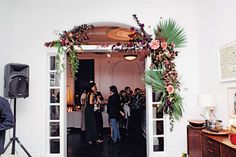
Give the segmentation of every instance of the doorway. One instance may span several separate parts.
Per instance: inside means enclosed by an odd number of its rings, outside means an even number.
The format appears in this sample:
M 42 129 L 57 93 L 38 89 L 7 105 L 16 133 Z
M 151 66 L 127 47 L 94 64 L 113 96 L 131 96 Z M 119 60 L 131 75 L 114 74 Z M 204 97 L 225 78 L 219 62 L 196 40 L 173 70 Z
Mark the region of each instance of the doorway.
M 114 145 L 110 143 L 110 131 L 109 127 L 108 116 L 105 105 L 104 113 L 102 111 L 103 123 L 103 135 L 104 143 L 98 146 L 94 144 L 92 148 L 87 147 L 85 136 L 85 132 L 81 131 L 79 124 L 74 123 L 73 129 L 71 126 L 71 122 L 68 121 L 67 126 L 70 125 L 70 130 L 67 137 L 67 144 L 68 152 L 67 156 L 70 157 L 74 156 L 83 157 L 90 153 L 90 156 L 96 156 L 98 152 L 102 157 L 119 156 L 120 153 L 124 155 L 128 153 L 128 157 L 134 156 L 146 157 L 146 142 L 145 135 L 146 131 L 145 122 L 146 118 L 145 109 L 142 110 L 140 122 L 140 130 L 141 138 L 134 138 L 129 135 L 125 130 L 124 126 L 120 126 L 120 131 L 122 139 L 119 143 Z M 106 54 L 87 53 L 85 54 L 79 54 L 78 58 L 80 59 L 79 69 L 82 70 L 87 71 L 88 67 L 81 67 L 87 64 L 83 63 L 85 62 L 93 61 L 94 73 L 94 79 L 99 91 L 103 94 L 104 99 L 108 99 L 109 95 L 110 95 L 109 88 L 112 85 L 116 85 L 119 91 L 123 90 L 127 85 L 134 91 L 136 87 L 144 90 L 145 87 L 141 77 L 144 71 L 144 61 L 141 61 L 138 59 L 134 61 L 128 61 L 124 60 L 122 53 L 112 54 L 112 57 L 108 58 Z M 80 81 L 88 83 L 81 78 L 92 80 L 91 79 L 91 73 L 84 72 L 89 76 L 84 77 L 82 76 L 77 78 L 74 85 L 78 86 Z M 67 112 L 67 120 L 71 119 L 71 114 L 73 114 L 75 119 L 79 120 L 79 116 L 75 116 L 76 112 Z M 75 89 L 78 87 L 74 87 L 75 91 L 79 91 L 82 89 Z
M 67 153 L 72 152 L 71 148 L 67 147 L 67 140 L 70 140 L 66 133 L 67 133 L 67 126 L 71 125 L 79 128 L 81 125 L 79 120 L 78 114 L 74 114 L 75 117 L 73 121 L 68 121 L 69 117 L 68 112 L 71 112 L 73 116 L 74 105 L 74 92 L 75 88 L 74 85 L 75 81 L 71 77 L 67 78 L 65 77 L 71 75 L 71 74 L 67 67 L 67 73 L 66 73 L 60 77 L 56 75 L 55 63 L 56 53 L 48 53 L 48 91 L 47 91 L 49 106 L 47 110 L 50 116 L 52 112 L 51 107 L 54 106 L 58 108 L 58 113 L 60 116 L 57 120 L 49 119 L 48 122 L 49 126 L 54 122 L 59 122 L 57 126 L 60 130 L 59 135 L 54 136 L 49 133 L 55 129 L 52 127 L 49 127 L 48 132 L 47 143 L 47 154 L 58 154 L 63 156 L 67 156 Z M 114 68 L 109 68 L 108 72 L 102 75 L 95 76 L 98 69 L 103 69 L 102 67 L 96 66 L 98 60 L 94 60 L 94 79 L 97 84 L 99 84 L 99 90 L 104 89 L 104 97 L 108 92 L 107 97 L 109 96 L 109 85 L 113 84 L 112 81 L 119 81 L 119 79 L 117 80 L 111 77 L 105 77 L 109 79 L 102 79 L 101 76 L 112 75 L 112 70 L 126 69 L 126 66 L 123 66 L 122 62 L 124 62 L 123 54 L 119 57 L 120 61 L 115 64 L 112 64 L 112 59 L 106 57 L 112 54 L 112 58 L 113 57 L 120 54 L 114 53 L 106 50 L 105 53 L 96 45 L 111 44 L 120 40 L 124 42 L 128 38 L 117 37 L 117 35 L 121 34 L 125 37 L 125 33 L 116 33 L 120 31 L 119 27 L 115 26 L 113 27 L 109 26 L 109 30 L 105 29 L 105 33 L 103 28 L 97 30 L 103 30 L 103 34 L 102 32 L 92 34 L 95 38 L 86 44 L 91 45 L 95 44 L 94 49 L 83 49 L 83 56 L 79 56 L 79 59 L 94 59 L 90 56 L 96 55 L 96 57 L 100 58 L 100 62 L 108 63 L 107 65 L 111 64 L 117 66 L 110 66 Z M 146 151 L 145 155 L 149 157 L 155 155 L 161 156 L 165 156 L 167 136 L 166 137 L 167 130 L 165 125 L 166 121 L 166 117 L 157 115 L 156 112 L 159 102 L 153 99 L 153 94 L 152 90 L 150 86 L 145 86 L 146 94 L 146 106 L 147 106 L 145 114 L 146 121 L 144 120 L 143 126 L 146 131 L 146 135 L 144 132 L 144 137 L 146 137 L 147 142 L 143 150 L 147 150 Z M 56 89 L 60 91 L 60 97 L 62 98 L 59 103 L 50 103 L 50 89 Z M 147 57 L 142 63 L 146 70 L 150 68 L 151 62 L 151 57 Z M 109 41 L 107 39 L 101 40 L 102 35 L 107 34 L 109 31 L 113 39 Z M 59 85 L 54 85 L 51 81 L 56 82 L 58 78 L 60 83 Z M 54 152 L 50 150 L 54 147 L 56 147 L 58 151 Z M 79 139 L 79 137 L 72 137 L 72 141 L 77 141 L 76 138 Z M 135 83 L 134 79 L 131 78 L 130 82 Z M 140 69 L 140 72 L 143 73 L 145 69 Z M 107 58 L 106 62 L 101 58 Z M 53 62 L 54 68 L 50 66 Z M 63 54 L 65 58 L 67 54 Z M 140 146 L 135 149 L 140 149 Z M 129 26 L 125 29 L 128 30 Z M 83 69 L 80 67 L 81 70 L 87 70 Z M 118 29 L 115 32 L 114 29 Z M 126 37 L 128 32 L 126 31 Z M 109 65 L 104 67 L 110 67 Z M 77 145 L 76 143 L 71 145 Z M 140 142 L 135 142 L 138 144 Z M 77 153 L 76 157 L 79 155 Z M 73 84 L 73 86 L 69 85 Z
M 76 78 L 74 84 L 74 94 L 75 99 L 74 104 L 78 106 L 80 103 L 79 99 L 81 96 L 81 95 L 83 92 L 84 87 L 88 85 L 90 81 L 94 81 L 94 59 L 79 59 L 79 66 L 78 73 L 76 73 Z

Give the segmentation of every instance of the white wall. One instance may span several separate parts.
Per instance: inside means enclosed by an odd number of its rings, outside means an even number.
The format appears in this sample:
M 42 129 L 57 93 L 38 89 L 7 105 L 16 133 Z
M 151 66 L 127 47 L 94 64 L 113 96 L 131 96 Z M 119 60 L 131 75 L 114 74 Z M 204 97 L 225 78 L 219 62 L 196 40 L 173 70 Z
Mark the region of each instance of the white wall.
M 199 90 L 198 47 L 198 26 L 196 4 L 194 1 L 181 0 L 177 2 L 169 0 L 131 1 L 110 1 L 106 0 L 97 2 L 87 1 L 76 1 L 52 0 L 49 2 L 41 0 L 41 1 L 22 0 L 20 1 L 12 0 L 10 4 L 4 1 L 0 1 L 0 7 L 5 6 L 1 9 L 1 13 L 9 15 L 9 9 L 12 9 L 12 18 L 8 18 L 4 17 L 4 34 L 11 35 L 10 41 L 12 42 L 9 51 L 0 58 L 0 63 L 1 67 L 9 62 L 16 62 L 30 64 L 30 96 L 25 99 L 19 100 L 17 107 L 18 114 L 17 121 L 18 119 L 17 133 L 23 143 L 34 156 L 45 156 L 46 130 L 46 76 L 46 53 L 51 50 L 43 47 L 44 42 L 57 38 L 53 33 L 55 29 L 60 31 L 70 29 L 75 25 L 79 25 L 83 23 L 103 22 L 104 21 L 118 22 L 135 25 L 135 23 L 132 18 L 132 14 L 136 13 L 142 22 L 154 28 L 160 17 L 176 19 L 178 23 L 184 27 L 186 31 L 188 39 L 188 43 L 186 47 L 180 50 L 180 54 L 177 60 L 177 67 L 181 77 L 184 100 L 185 111 L 183 119 L 179 122 L 175 123 L 175 131 L 168 135 L 169 142 L 167 156 L 180 156 L 181 152 L 186 152 L 186 129 L 187 119 L 193 119 L 199 117 L 199 108 L 196 104 L 196 96 Z M 0 82 L 0 87 L 2 87 L 3 81 L 3 72 L 1 69 Z M 8 51 L 8 42 L 3 47 Z M 18 149 L 19 153 L 22 150 Z
M 236 22 L 235 18 L 236 12 L 235 8 L 236 6 L 236 0 L 229 0 L 225 1 L 221 0 L 209 0 L 207 1 L 201 0 L 198 6 L 198 10 L 199 22 L 198 26 L 199 28 L 199 72 L 200 88 L 200 92 L 209 92 L 215 94 L 217 102 L 216 115 L 220 120 L 221 118 L 226 126 L 229 121 L 229 115 L 227 93 L 227 87 L 236 87 L 236 81 L 231 82 L 227 82 L 221 83 L 219 80 L 219 69 L 218 56 L 219 48 L 224 45 L 228 43 L 236 40 L 235 33 L 236 35 Z
M 140 79 L 143 75 L 144 71 L 144 61 L 140 61 L 138 56 L 137 60 L 131 61 L 124 60 L 123 55 L 124 54 L 120 54 L 116 53 L 112 54 L 110 58 L 108 58 L 105 54 L 103 55 L 99 55 L 88 53 L 86 53 L 78 55 L 80 59 L 94 59 L 94 66 L 95 74 L 94 79 L 95 77 L 95 82 L 98 88 L 98 90 L 102 92 L 104 98 L 106 99 L 110 96 L 110 92 L 109 87 L 112 85 L 116 85 L 116 86 L 118 90 L 119 91 L 123 89 L 127 86 L 132 87 L 130 88 L 134 91 L 135 87 L 136 88 L 144 89 L 144 82 Z M 74 79 L 69 75 L 67 75 L 67 86 L 70 92 L 70 93 L 74 93 Z M 69 104 L 73 104 L 74 100 L 74 94 L 70 94 L 69 99 L 67 99 L 69 103 Z M 68 73 L 71 73 L 69 68 Z
M 6 63 L 7 54 L 11 52 L 11 40 L 12 36 L 11 32 L 13 27 L 12 26 L 13 23 L 12 22 L 10 19 L 12 19 L 12 16 L 11 11 L 12 13 L 10 2 L 7 0 L 3 0 L 2 2 L 1 0 L 0 11 L 0 26 L 0 42 L 1 48 L 0 52 L 1 58 L 0 67 L 0 76 L 3 76 L 4 72 L 4 66 L 7 62 Z M 0 94 L 2 97 L 3 93 L 3 83 L 0 83 Z M 3 79 L 0 80 L 3 81 Z

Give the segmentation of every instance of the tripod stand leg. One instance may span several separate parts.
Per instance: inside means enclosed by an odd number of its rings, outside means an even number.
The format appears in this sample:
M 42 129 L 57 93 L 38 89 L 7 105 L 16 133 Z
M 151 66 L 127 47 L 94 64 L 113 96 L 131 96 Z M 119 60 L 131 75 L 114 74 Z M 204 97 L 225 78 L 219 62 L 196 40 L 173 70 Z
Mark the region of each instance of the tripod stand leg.
M 19 140 L 17 137 L 16 139 L 15 139 L 24 151 L 28 156 L 28 157 L 32 157 L 26 149 Z
M 17 137 L 16 136 L 16 98 L 14 98 L 14 118 L 15 124 L 13 128 L 13 136 L 8 143 L 4 149 L 4 152 L 2 153 L 6 153 L 5 152 L 12 142 L 12 147 L 11 154 L 15 154 L 15 141 L 19 142 L 18 143 L 24 151 L 28 156 L 28 157 L 32 157 L 26 149 L 21 143 Z
M 15 154 L 15 145 L 16 131 L 16 98 L 14 98 L 14 113 L 13 111 L 14 117 L 14 124 L 15 122 L 13 129 L 12 145 L 11 154 Z
M 14 141 L 13 139 L 12 144 L 11 154 L 15 154 L 15 139 Z
M 5 152 L 13 141 L 12 137 L 4 149 L 3 153 L 5 153 Z

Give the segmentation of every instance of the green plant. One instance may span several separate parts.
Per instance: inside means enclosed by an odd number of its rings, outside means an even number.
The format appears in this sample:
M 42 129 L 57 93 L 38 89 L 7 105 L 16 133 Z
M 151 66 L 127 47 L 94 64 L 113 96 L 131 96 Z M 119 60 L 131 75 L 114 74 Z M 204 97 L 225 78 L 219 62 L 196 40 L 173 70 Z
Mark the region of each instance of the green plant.
M 154 32 L 156 37 L 160 37 L 164 38 L 167 43 L 169 44 L 174 43 L 176 48 L 182 47 L 186 45 L 183 44 L 186 44 L 187 40 L 186 35 L 183 28 L 177 24 L 175 20 L 171 19 L 167 19 L 169 20 L 160 21 L 155 30 L 154 28 Z
M 172 132 L 173 128 L 173 125 L 175 120 L 179 120 L 182 116 L 183 113 L 182 98 L 178 92 L 178 90 L 174 90 L 174 92 L 168 92 L 168 90 L 165 85 L 165 83 L 162 77 L 163 77 L 163 71 L 161 70 L 157 70 L 155 67 L 154 69 L 145 71 L 145 75 L 144 80 L 146 84 L 151 86 L 154 92 L 162 93 L 160 98 L 160 102 L 161 102 L 157 111 L 158 112 L 164 112 L 164 113 L 169 115 L 171 127 L 170 129 Z
M 170 127 L 171 132 L 173 130 L 174 120 L 178 120 L 182 117 L 183 113 L 182 96 L 179 94 L 180 88 L 179 89 L 180 82 L 178 78 L 178 74 L 175 68 L 176 66 L 174 62 L 175 59 L 178 55 L 178 51 L 174 51 L 176 47 L 182 47 L 186 42 L 186 35 L 183 28 L 176 24 L 175 20 L 170 19 L 162 21 L 157 25 L 157 29 L 154 30 L 155 34 L 155 38 L 149 43 L 152 59 L 153 64 L 151 70 L 145 71 L 145 83 L 153 87 L 153 91 L 162 93 L 160 101 L 161 103 L 157 112 L 163 112 L 169 115 L 170 119 L 171 129 Z

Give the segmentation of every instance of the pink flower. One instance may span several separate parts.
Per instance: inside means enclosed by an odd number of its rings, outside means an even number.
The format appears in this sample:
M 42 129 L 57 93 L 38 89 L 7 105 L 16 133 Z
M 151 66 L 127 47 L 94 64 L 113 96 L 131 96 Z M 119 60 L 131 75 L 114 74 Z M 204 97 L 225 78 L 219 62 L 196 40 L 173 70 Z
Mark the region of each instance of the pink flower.
M 65 44 L 68 44 L 69 42 L 68 38 L 65 39 Z
M 155 50 L 159 48 L 160 46 L 159 40 L 152 40 L 149 44 L 149 45 L 151 48 L 151 49 Z
M 171 57 L 171 56 L 170 52 L 167 50 L 163 53 L 169 58 Z
M 67 35 L 69 35 L 69 37 L 73 37 L 73 34 L 71 32 Z
M 167 43 L 165 42 L 161 42 L 161 46 L 164 51 L 167 47 Z
M 171 85 L 169 85 L 166 87 L 168 94 L 173 94 L 174 92 L 174 87 Z
M 173 41 L 171 44 L 172 47 L 175 47 L 175 43 Z
M 164 60 L 164 64 L 167 65 L 169 64 L 169 61 L 168 60 Z

